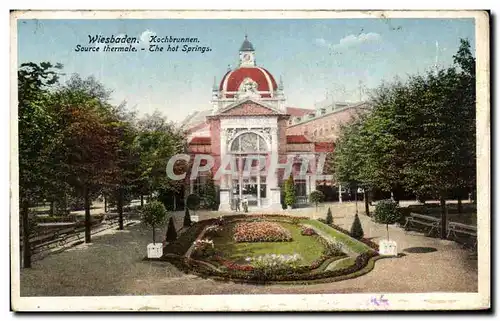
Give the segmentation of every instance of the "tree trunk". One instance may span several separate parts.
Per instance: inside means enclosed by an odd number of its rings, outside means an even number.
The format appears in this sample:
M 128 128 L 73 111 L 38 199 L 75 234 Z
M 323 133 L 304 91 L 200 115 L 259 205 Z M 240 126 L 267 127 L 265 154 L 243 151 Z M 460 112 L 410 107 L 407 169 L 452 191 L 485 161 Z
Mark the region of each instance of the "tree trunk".
M 442 239 L 446 239 L 447 225 L 447 216 L 446 205 L 445 194 L 443 191 L 440 195 L 441 218 L 441 225 L 440 238 Z
M 458 198 L 457 209 L 459 214 L 462 214 L 463 210 L 462 201 L 461 195 L 459 195 Z
M 123 230 L 123 189 L 119 187 L 118 192 L 117 203 L 117 207 L 119 222 L 119 230 Z
M 173 199 L 173 211 L 176 211 L 176 196 L 174 192 Z
M 29 203 L 25 201 L 23 201 L 21 207 L 22 224 L 23 232 L 23 267 L 26 268 L 31 268 L 31 251 L 29 239 L 30 235 L 29 218 Z
M 358 191 L 356 186 L 355 193 L 355 206 L 356 216 L 358 213 Z
M 90 204 L 90 199 L 89 190 L 87 186 L 85 186 L 84 189 L 84 198 L 85 218 L 85 243 L 90 243 L 91 241 L 91 225 Z
M 53 216 L 55 212 L 55 208 L 54 204 L 55 206 L 54 202 L 55 204 L 54 200 L 51 200 L 50 203 L 50 208 L 49 215 L 52 216 Z
M 144 204 L 144 197 L 141 193 L 140 200 L 140 207 L 143 208 Z
M 104 210 L 106 214 L 108 211 L 107 200 L 106 195 L 103 196 L 104 200 Z
M 153 244 L 155 244 L 155 225 L 154 224 L 152 225 L 153 229 Z
M 390 240 L 389 235 L 389 227 L 388 229 L 389 224 L 386 224 L 387 238 L 388 242 Z
M 368 216 L 370 216 L 369 205 L 368 194 L 365 189 L 364 196 L 365 210 L 365 214 Z

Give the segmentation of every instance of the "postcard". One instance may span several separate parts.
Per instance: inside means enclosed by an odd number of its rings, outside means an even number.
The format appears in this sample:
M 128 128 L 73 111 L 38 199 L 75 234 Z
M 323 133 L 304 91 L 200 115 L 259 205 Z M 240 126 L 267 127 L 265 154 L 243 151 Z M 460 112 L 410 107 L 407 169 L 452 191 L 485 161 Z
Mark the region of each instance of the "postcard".
M 189 11 L 11 11 L 11 306 L 14 311 L 278 311 L 490 310 L 490 104 L 489 13 L 481 11 Z

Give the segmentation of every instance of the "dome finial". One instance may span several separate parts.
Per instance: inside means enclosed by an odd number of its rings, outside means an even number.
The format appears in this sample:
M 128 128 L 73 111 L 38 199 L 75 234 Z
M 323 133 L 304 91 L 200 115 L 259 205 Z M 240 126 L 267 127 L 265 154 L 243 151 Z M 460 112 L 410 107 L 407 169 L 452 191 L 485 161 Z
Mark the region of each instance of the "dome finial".
M 255 51 L 253 46 L 248 39 L 248 35 L 246 34 L 245 33 L 245 38 L 242 45 L 241 44 L 240 51 L 242 52 L 246 51 L 247 52 Z

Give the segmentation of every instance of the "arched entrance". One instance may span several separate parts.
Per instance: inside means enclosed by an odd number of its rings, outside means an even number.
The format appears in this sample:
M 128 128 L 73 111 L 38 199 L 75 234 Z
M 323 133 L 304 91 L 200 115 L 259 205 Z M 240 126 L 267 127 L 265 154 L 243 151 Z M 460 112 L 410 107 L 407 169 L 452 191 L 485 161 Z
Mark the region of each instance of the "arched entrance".
M 265 171 L 261 170 L 265 166 L 268 154 L 270 150 L 270 145 L 264 137 L 253 131 L 245 131 L 240 133 L 230 141 L 228 150 L 234 159 L 236 159 L 237 175 L 233 176 L 229 183 L 230 193 L 233 205 L 238 201 L 246 200 L 249 206 L 256 206 L 261 207 L 267 205 L 267 198 L 269 194 Z

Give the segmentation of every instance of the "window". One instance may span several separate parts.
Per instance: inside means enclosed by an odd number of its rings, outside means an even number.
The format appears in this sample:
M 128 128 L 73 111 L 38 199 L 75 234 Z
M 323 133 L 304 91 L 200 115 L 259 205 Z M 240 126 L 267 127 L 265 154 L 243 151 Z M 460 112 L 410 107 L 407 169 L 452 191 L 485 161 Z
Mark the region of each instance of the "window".
M 237 136 L 233 141 L 231 145 L 230 151 L 237 153 L 247 153 L 263 151 L 267 151 L 267 145 L 263 138 L 257 134 L 253 133 L 244 133 L 244 134 Z

